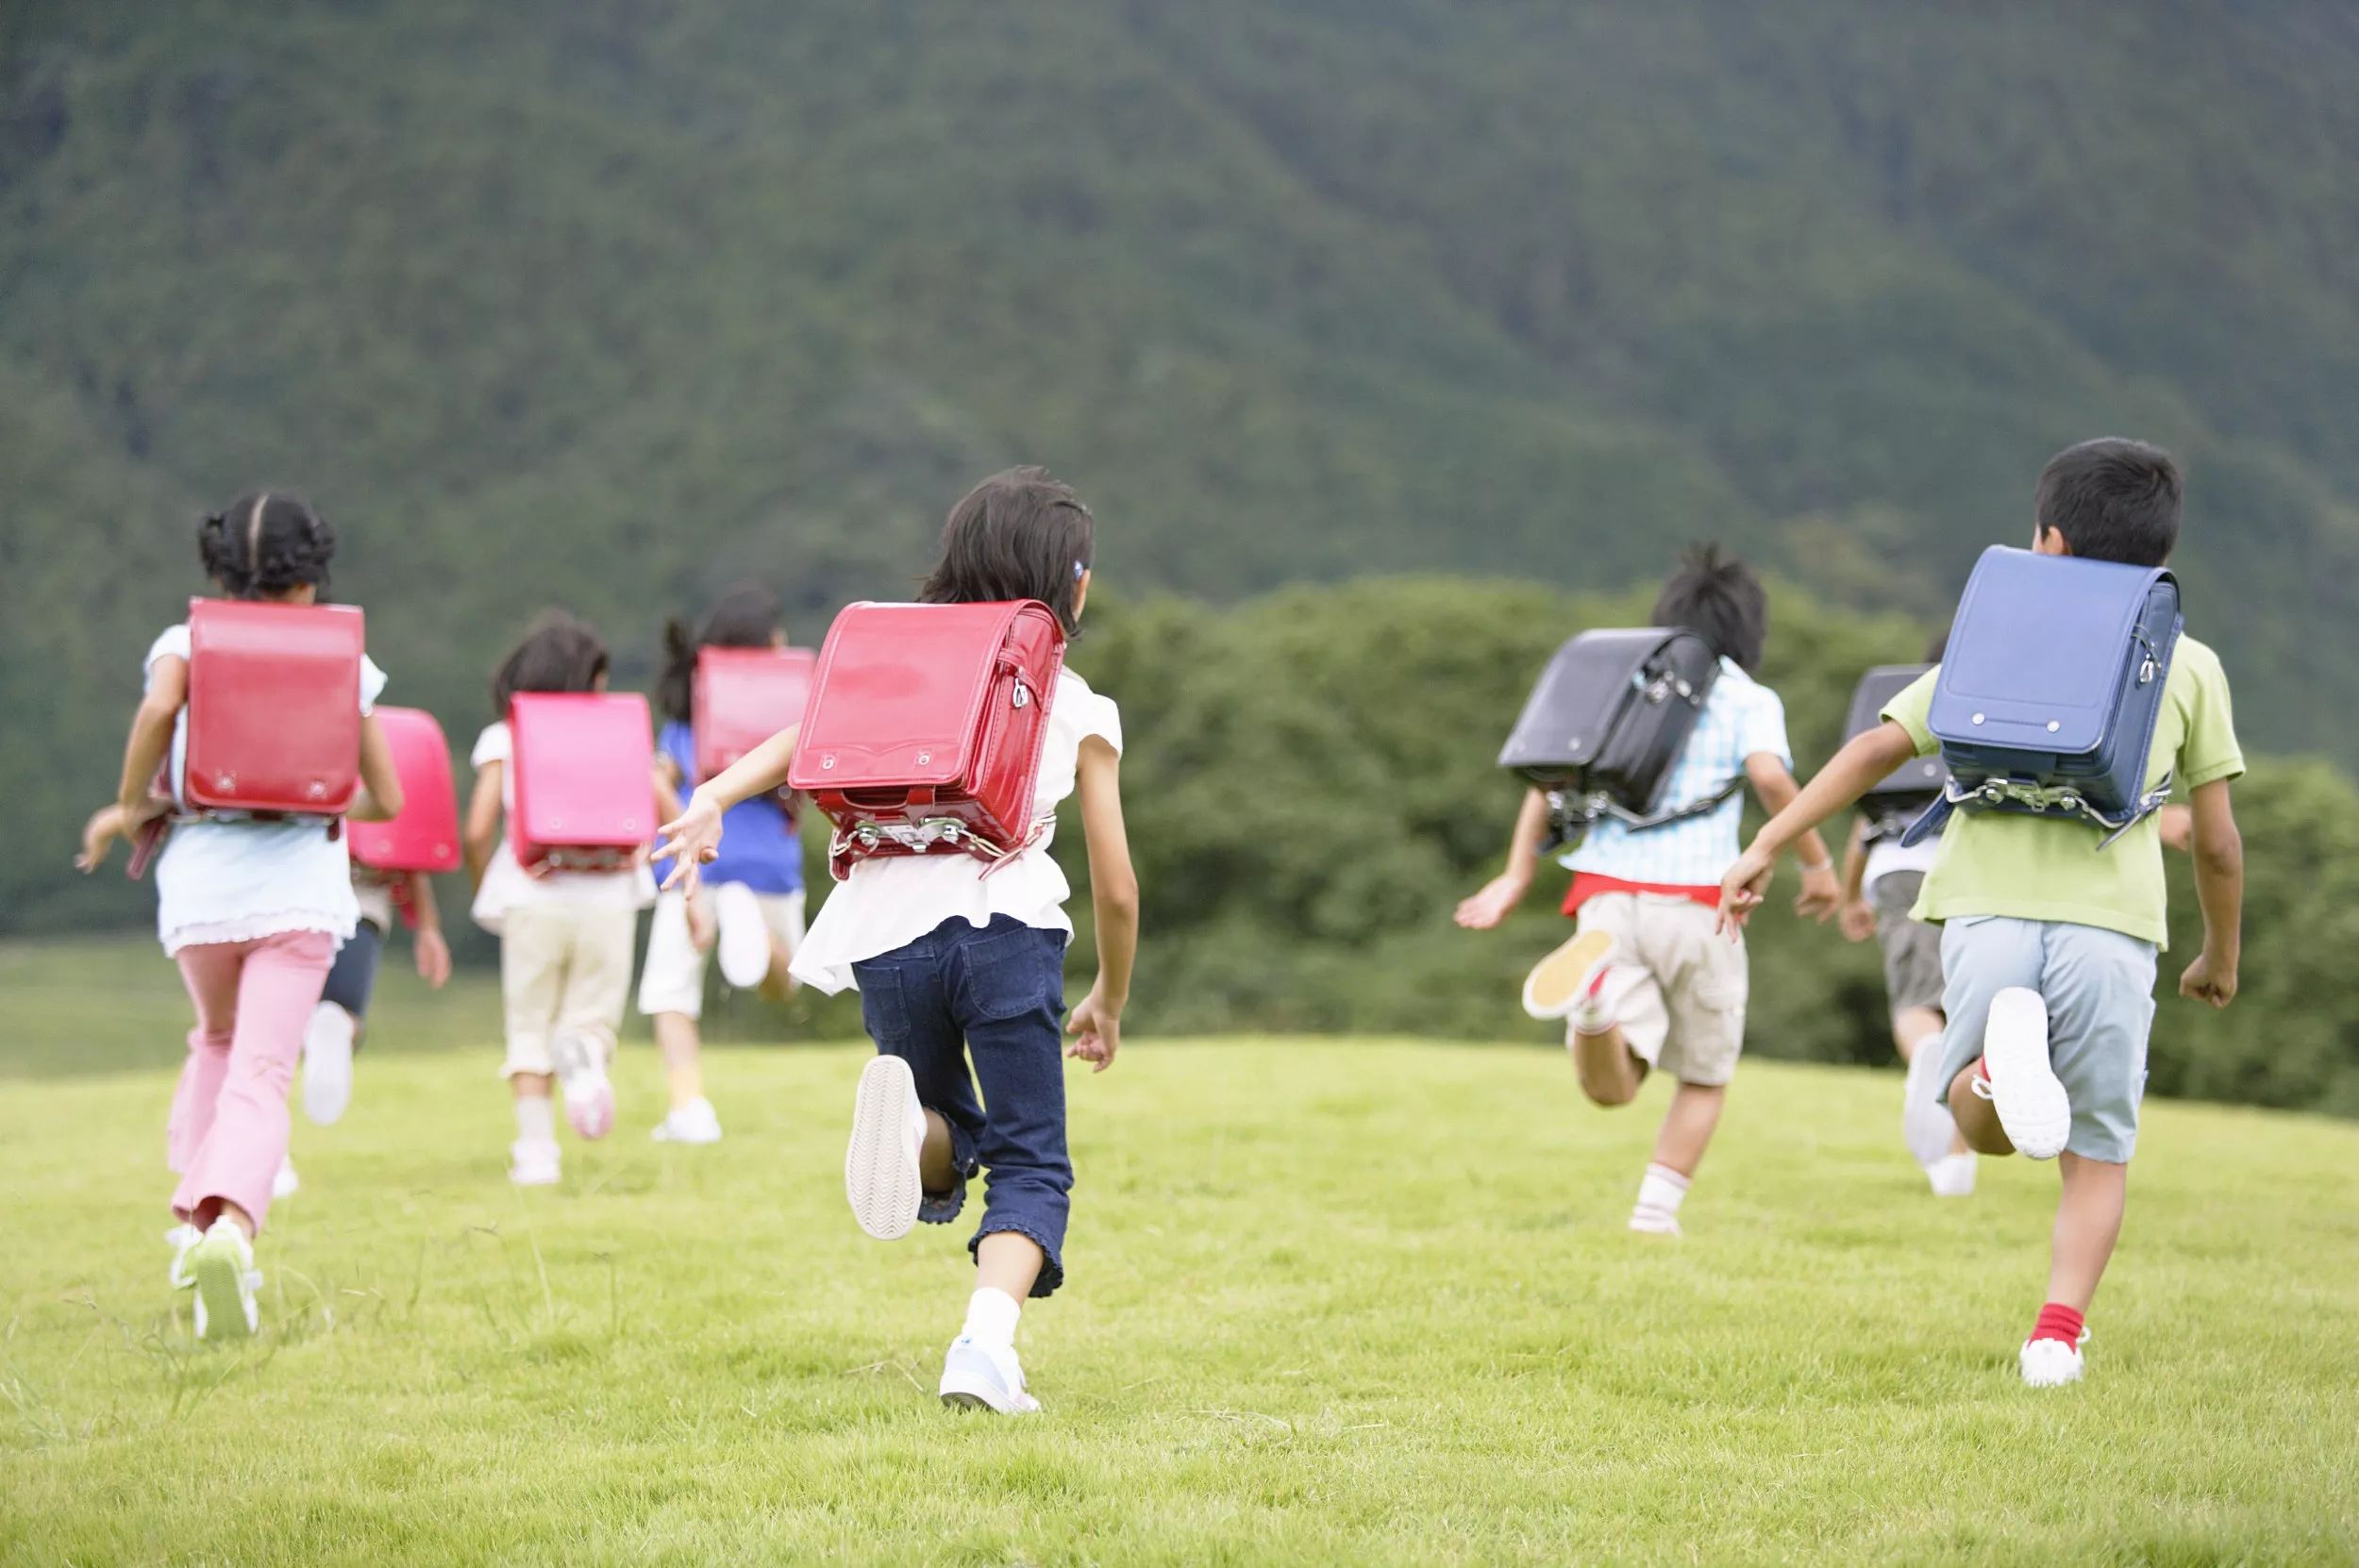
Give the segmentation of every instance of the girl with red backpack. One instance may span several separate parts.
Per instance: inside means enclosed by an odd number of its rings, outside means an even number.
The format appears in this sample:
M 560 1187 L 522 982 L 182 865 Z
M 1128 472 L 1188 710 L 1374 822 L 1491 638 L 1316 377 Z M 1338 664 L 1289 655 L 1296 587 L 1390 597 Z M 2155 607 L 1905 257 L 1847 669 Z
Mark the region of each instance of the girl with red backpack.
M 91 819 L 77 865 L 94 871 L 120 835 L 136 839 L 170 828 L 155 865 L 160 942 L 180 969 L 197 1017 L 167 1126 L 168 1165 L 176 1172 L 173 1285 L 194 1290 L 193 1318 L 198 1338 L 242 1338 L 259 1327 L 253 1244 L 266 1219 L 290 1140 L 289 1093 L 305 1031 L 339 946 L 352 937 L 360 917 L 340 816 L 379 820 L 399 811 L 402 796 L 390 748 L 370 714 L 387 677 L 364 653 L 341 667 L 359 709 L 357 791 L 342 812 L 305 812 L 299 800 L 273 809 L 197 810 L 190 788 L 192 665 L 200 659 L 191 630 L 203 603 L 156 639 L 145 658 L 145 693 L 130 727 L 117 802 Z M 269 492 L 250 493 L 199 525 L 199 557 L 220 598 L 310 608 L 326 589 L 336 539 L 330 526 L 299 496 Z M 286 700 L 284 692 L 223 692 L 220 702 Z M 285 731 L 304 728 L 316 715 L 290 707 L 280 710 Z M 268 659 L 240 678 L 270 685 Z
M 919 1219 L 945 1225 L 958 1218 L 969 1177 L 989 1171 L 983 1219 L 970 1244 L 978 1272 L 963 1327 L 946 1354 L 939 1392 L 945 1405 L 1013 1413 L 1036 1411 L 1012 1341 L 1023 1299 L 1051 1294 L 1066 1276 L 1062 1254 L 1073 1176 L 1067 1147 L 1062 1053 L 1105 1069 L 1115 1056 L 1136 944 L 1138 898 L 1119 794 L 1120 719 L 1116 707 L 1067 670 L 1040 694 L 1015 683 L 1014 708 L 1046 702 L 1027 833 L 994 862 L 960 849 L 856 857 L 795 955 L 795 975 L 828 993 L 857 986 L 878 1055 L 862 1074 L 846 1160 L 846 1193 L 859 1224 L 878 1240 L 904 1237 Z M 1039 468 L 1017 468 L 985 480 L 949 513 L 942 557 L 920 593 L 931 605 L 992 605 L 1038 600 L 1069 635 L 1079 626 L 1091 585 L 1095 523 L 1072 491 Z M 676 883 L 689 884 L 719 850 L 728 809 L 786 782 L 799 731 L 789 728 L 697 789 L 680 818 L 662 828 Z M 1059 804 L 1078 792 L 1088 852 L 1100 967 L 1096 984 L 1064 1026 L 1074 1043 L 1061 1050 L 1069 886 L 1047 849 Z M 829 699 L 831 635 L 811 709 L 814 725 Z

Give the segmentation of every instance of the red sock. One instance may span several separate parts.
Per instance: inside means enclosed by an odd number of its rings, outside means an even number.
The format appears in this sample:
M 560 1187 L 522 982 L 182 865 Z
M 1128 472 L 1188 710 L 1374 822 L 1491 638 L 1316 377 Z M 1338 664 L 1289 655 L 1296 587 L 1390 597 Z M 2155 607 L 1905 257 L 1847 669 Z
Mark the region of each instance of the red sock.
M 2070 1346 L 2078 1346 L 2084 1326 L 2084 1317 L 2082 1312 L 2064 1305 L 2051 1302 L 2043 1306 L 2031 1337 L 2032 1342 L 2047 1339 L 2057 1340 Z

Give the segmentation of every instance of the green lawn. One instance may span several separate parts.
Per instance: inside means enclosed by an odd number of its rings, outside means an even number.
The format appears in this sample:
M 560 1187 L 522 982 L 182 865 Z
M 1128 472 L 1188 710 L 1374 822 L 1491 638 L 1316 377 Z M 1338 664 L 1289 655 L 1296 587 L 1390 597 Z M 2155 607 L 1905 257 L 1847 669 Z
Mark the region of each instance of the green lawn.
M 1975 1200 L 1936 1206 L 1898 1149 L 1896 1075 L 1760 1065 L 1747 1069 L 1677 1244 L 1631 1238 L 1621 1227 L 1662 1099 L 1613 1115 L 1581 1105 L 1560 1054 L 1390 1042 L 1166 1043 L 1145 1017 L 1113 1074 L 1073 1079 L 1079 1191 L 1067 1293 L 1029 1311 L 1020 1340 L 1047 1414 L 1024 1424 L 949 1414 L 930 1388 L 967 1289 L 960 1231 L 876 1245 L 844 1213 L 837 1170 L 856 1048 L 726 1049 L 711 1071 L 729 1142 L 710 1151 L 651 1145 L 657 1071 L 644 1043 L 627 1048 L 622 1125 L 605 1146 L 571 1147 L 564 1189 L 519 1195 L 501 1177 L 507 1128 L 489 989 L 477 979 L 431 1003 L 393 973 L 346 1123 L 296 1134 L 306 1186 L 265 1237 L 265 1335 L 243 1350 L 198 1349 L 164 1280 L 160 1127 L 182 1022 L 154 948 L 0 949 L 0 1192 L 11 1219 L 0 1255 L 0 1560 L 33 1562 L 1380 1561 L 2350 1561 L 2359 1551 L 2359 1214 L 2351 1201 L 2359 1126 L 2172 1104 L 2153 1108 L 2124 1247 L 2092 1320 L 2091 1382 L 2045 1394 L 2016 1385 L 2012 1352 L 2039 1298 L 2053 1173 L 1993 1163 Z

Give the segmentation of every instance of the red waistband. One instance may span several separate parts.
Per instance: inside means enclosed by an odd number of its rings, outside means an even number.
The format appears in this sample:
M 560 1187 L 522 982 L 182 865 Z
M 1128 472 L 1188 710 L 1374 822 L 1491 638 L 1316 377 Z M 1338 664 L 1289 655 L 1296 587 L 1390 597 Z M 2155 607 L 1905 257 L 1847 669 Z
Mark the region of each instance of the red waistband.
M 1583 904 L 1595 897 L 1616 893 L 1648 894 L 1682 898 L 1716 909 L 1721 903 L 1721 890 L 1717 885 L 1700 886 L 1633 882 L 1596 874 L 1581 872 L 1576 874 L 1562 910 L 1567 916 L 1576 915 Z

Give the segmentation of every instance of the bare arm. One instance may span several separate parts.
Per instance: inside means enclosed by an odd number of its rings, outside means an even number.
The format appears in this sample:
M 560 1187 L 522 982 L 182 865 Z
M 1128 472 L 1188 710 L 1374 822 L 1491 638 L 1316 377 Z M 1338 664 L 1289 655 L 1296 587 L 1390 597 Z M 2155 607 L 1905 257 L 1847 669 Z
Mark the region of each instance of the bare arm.
M 451 971 L 451 955 L 441 924 L 439 908 L 431 876 L 422 872 L 408 873 L 407 902 L 415 922 L 412 942 L 414 960 L 419 976 L 437 991 L 447 981 Z
M 1539 860 L 1539 846 L 1547 828 L 1547 796 L 1535 788 L 1527 792 L 1511 835 L 1505 869 L 1481 891 L 1461 902 L 1454 916 L 1458 925 L 1468 929 L 1487 929 L 1497 926 L 1523 899 L 1534 879 Z
M 799 724 L 778 732 L 723 772 L 695 788 L 682 811 L 661 827 L 653 858 L 673 859 L 673 869 L 663 884 L 664 892 L 682 886 L 693 895 L 702 867 L 716 858 L 722 836 L 722 818 L 728 809 L 745 800 L 778 789 L 785 783 L 799 734 Z
M 488 761 L 477 774 L 462 832 L 462 850 L 471 886 L 479 890 L 489 860 L 496 849 L 501 815 L 501 784 L 503 761 Z
M 1794 905 L 1798 913 L 1822 924 L 1841 908 L 1841 891 L 1835 877 L 1831 853 L 1815 826 L 1799 835 L 1799 855 L 1803 870 L 1802 888 Z M 1793 803 L 1800 789 L 1781 759 L 1770 753 L 1758 753 L 1746 759 L 1747 776 L 1756 794 L 1773 816 Z
M 360 768 L 362 789 L 345 813 L 355 821 L 389 821 L 399 814 L 406 801 L 389 742 L 374 714 L 362 718 L 360 759 Z
M 1111 1065 L 1118 1049 L 1120 1018 L 1128 1000 L 1139 933 L 1140 893 L 1129 848 L 1119 790 L 1119 754 L 1101 737 L 1085 738 L 1078 761 L 1078 787 L 1092 884 L 1100 974 L 1089 996 L 1074 1011 L 1067 1029 L 1076 1038 L 1068 1053 L 1101 1071 Z
M 177 656 L 165 655 L 150 665 L 148 689 L 133 717 L 126 743 L 117 799 L 122 815 L 121 831 L 128 833 L 168 809 L 168 803 L 156 800 L 150 788 L 169 751 L 176 719 L 187 698 L 188 663 Z
M 1864 880 L 1866 859 L 1865 846 L 1865 820 L 1856 818 L 1847 844 L 1841 876 L 1843 893 L 1847 903 L 1860 902 L 1864 897 Z
M 2244 885 L 2244 864 L 2241 836 L 2234 816 L 2228 780 L 2220 779 L 2199 787 L 2191 795 L 2194 870 L 2205 930 L 2202 951 L 2182 976 L 2181 994 L 2225 1009 L 2237 994 Z
M 1741 926 L 1764 899 L 1777 856 L 1805 836 L 1815 838 L 1817 826 L 1856 802 L 1866 791 L 1916 755 L 1916 745 L 1903 726 L 1888 721 L 1849 742 L 1810 783 L 1780 807 L 1724 880 L 1720 921 L 1724 927 Z

